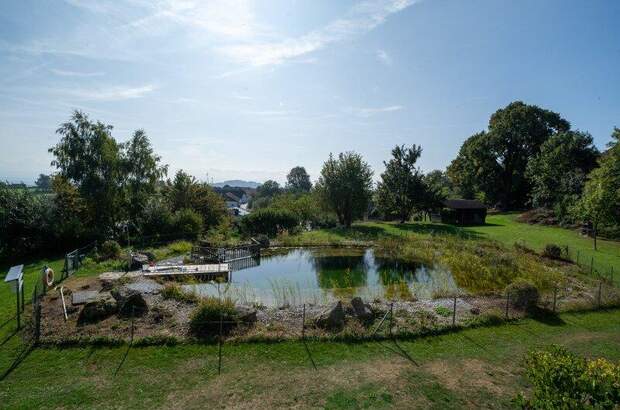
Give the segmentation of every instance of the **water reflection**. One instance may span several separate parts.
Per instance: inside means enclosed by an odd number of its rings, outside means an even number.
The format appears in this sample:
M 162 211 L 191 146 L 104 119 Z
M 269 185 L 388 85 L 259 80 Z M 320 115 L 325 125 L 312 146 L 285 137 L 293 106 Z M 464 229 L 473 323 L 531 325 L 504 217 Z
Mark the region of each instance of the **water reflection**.
M 456 289 L 456 285 L 450 273 L 440 267 L 406 263 L 385 258 L 375 257 L 373 249 L 347 248 L 302 248 L 281 251 L 272 255 L 262 256 L 260 260 L 249 260 L 243 264 L 236 264 L 228 289 L 232 296 L 238 298 L 243 303 L 257 302 L 269 305 L 276 304 L 321 303 L 348 295 L 359 295 L 366 298 L 407 299 L 430 297 L 438 292 L 448 292 Z M 213 287 L 205 284 L 193 285 L 200 294 L 212 294 Z

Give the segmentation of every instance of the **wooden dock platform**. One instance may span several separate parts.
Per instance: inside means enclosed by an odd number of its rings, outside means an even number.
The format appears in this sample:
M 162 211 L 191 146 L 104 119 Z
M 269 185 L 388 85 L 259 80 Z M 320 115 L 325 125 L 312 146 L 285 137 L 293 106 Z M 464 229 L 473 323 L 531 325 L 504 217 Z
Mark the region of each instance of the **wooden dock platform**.
M 147 277 L 161 277 L 171 279 L 192 276 L 204 280 L 214 280 L 222 277 L 227 278 L 230 271 L 229 263 L 219 263 L 215 264 L 189 265 L 172 265 L 168 266 L 164 265 L 157 266 L 143 265 L 143 275 Z

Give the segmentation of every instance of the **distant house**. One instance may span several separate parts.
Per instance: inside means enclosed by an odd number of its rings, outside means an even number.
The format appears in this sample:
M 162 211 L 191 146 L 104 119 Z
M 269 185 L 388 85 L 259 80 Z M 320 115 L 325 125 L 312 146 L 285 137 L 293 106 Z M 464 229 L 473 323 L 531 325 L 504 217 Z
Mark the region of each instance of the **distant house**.
M 476 200 L 452 199 L 443 202 L 444 206 L 441 213 L 441 221 L 448 224 L 467 225 L 484 225 L 487 213 L 487 207 L 481 202 Z

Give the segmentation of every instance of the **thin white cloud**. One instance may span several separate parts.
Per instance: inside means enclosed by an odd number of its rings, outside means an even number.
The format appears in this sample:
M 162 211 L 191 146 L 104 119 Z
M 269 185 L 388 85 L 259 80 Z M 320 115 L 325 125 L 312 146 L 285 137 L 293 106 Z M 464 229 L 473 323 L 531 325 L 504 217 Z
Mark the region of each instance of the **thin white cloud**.
M 106 73 L 100 72 L 83 72 L 69 71 L 57 69 L 51 69 L 50 71 L 54 74 L 59 76 L 68 77 L 91 77 L 102 76 Z
M 376 56 L 379 61 L 387 66 L 391 66 L 393 65 L 393 61 L 392 57 L 384 50 L 381 49 L 377 50 Z
M 123 100 L 141 98 L 150 93 L 156 89 L 155 85 L 150 84 L 138 87 L 129 87 L 119 86 L 106 89 L 95 89 L 87 90 L 89 89 L 67 90 L 67 94 L 71 95 L 80 99 L 95 101 L 108 101 Z
M 399 111 L 405 108 L 400 105 L 390 105 L 392 106 L 378 107 L 359 108 L 349 109 L 352 113 L 361 117 L 369 117 L 377 114 L 384 113 Z
M 276 116 L 286 116 L 291 115 L 296 113 L 298 111 L 282 110 L 263 110 L 261 111 L 244 111 L 245 114 L 261 116 L 273 117 Z
M 363 34 L 384 23 L 390 15 L 397 13 L 414 4 L 417 0 L 366 0 L 352 8 L 346 16 L 335 20 L 323 27 L 296 38 L 288 38 L 273 42 L 253 42 L 223 46 L 218 49 L 221 53 L 238 62 L 258 66 L 278 64 L 322 49 L 331 44 L 341 42 Z

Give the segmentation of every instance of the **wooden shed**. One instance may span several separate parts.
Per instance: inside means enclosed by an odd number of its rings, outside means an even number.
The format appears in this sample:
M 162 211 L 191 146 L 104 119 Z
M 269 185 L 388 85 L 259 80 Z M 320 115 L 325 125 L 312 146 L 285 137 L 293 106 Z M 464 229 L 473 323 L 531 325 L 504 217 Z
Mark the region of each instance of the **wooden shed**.
M 444 201 L 444 208 L 441 213 L 441 219 L 443 223 L 462 225 L 484 225 L 487 213 L 487 207 L 479 201 L 475 200 L 454 199 Z

